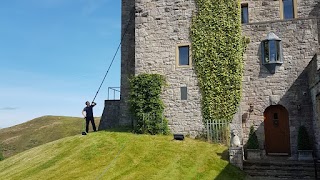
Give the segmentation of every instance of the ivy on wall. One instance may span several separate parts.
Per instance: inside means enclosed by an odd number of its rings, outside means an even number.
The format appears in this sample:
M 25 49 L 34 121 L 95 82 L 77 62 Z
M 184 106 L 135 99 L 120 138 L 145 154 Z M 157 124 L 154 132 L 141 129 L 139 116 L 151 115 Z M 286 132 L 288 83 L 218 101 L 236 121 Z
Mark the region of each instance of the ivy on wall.
M 135 121 L 134 129 L 136 133 L 161 134 L 166 134 L 169 132 L 168 127 L 168 122 L 166 118 L 164 118 L 164 104 L 160 97 L 163 87 L 166 83 L 164 76 L 157 74 L 142 74 L 135 76 L 130 79 L 130 98 L 129 96 L 130 109 Z
M 239 0 L 196 0 L 197 8 L 197 13 L 193 15 L 190 36 L 192 43 L 192 55 L 197 75 L 202 96 L 202 112 L 204 120 L 213 119 L 223 119 L 231 121 L 237 110 L 241 97 L 243 66 L 243 55 L 246 43 L 249 41 L 241 35 L 241 26 L 240 15 L 241 13 Z

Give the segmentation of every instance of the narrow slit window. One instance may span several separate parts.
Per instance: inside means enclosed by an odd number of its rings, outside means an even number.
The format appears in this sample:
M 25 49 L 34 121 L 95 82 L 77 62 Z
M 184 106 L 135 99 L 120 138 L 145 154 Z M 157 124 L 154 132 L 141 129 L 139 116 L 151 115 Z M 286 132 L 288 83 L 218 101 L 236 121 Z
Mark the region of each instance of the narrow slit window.
M 247 23 L 249 22 L 248 11 L 248 4 L 241 4 L 241 22 L 242 24 Z
M 278 127 L 279 126 L 279 122 L 278 113 L 274 113 L 273 124 L 274 127 Z
M 181 100 L 187 100 L 187 87 L 182 87 L 180 88 L 181 94 Z
M 282 4 L 283 10 L 282 8 L 283 14 L 283 19 L 290 19 L 295 18 L 294 0 L 282 0 Z

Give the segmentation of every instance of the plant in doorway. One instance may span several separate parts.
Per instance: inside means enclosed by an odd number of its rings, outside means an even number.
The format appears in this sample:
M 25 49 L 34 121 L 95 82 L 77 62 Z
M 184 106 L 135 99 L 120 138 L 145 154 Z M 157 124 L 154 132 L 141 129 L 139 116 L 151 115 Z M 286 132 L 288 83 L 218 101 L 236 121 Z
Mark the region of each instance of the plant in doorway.
M 312 147 L 308 133 L 308 132 L 305 126 L 301 126 L 299 127 L 298 136 L 298 160 L 300 161 L 309 160 L 313 160 L 313 155 L 312 157 L 313 150 L 312 152 Z
M 249 138 L 247 144 L 247 158 L 248 160 L 261 159 L 261 152 L 259 148 L 259 144 L 257 136 L 255 131 L 254 128 L 253 124 L 250 128 Z

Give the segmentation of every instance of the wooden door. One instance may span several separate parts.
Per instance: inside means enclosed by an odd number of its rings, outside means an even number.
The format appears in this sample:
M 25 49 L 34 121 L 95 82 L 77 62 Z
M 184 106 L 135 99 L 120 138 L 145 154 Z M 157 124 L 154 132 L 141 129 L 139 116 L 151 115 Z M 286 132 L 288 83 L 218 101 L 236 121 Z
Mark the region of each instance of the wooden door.
M 265 139 L 266 153 L 269 155 L 275 154 L 276 155 L 290 155 L 290 141 L 289 120 L 288 112 L 283 106 L 279 105 L 275 105 L 277 106 L 270 106 L 265 110 L 264 115 L 265 121 L 264 119 Z

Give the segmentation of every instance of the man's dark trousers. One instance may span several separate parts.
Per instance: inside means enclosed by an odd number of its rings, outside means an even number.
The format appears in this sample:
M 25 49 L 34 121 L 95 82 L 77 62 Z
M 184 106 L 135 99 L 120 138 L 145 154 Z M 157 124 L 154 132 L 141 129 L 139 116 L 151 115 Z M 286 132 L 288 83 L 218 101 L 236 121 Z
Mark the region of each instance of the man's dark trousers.
M 91 122 L 92 126 L 94 131 L 96 131 L 96 125 L 95 127 L 94 117 L 86 117 L 86 130 L 87 134 L 89 131 L 89 122 Z

